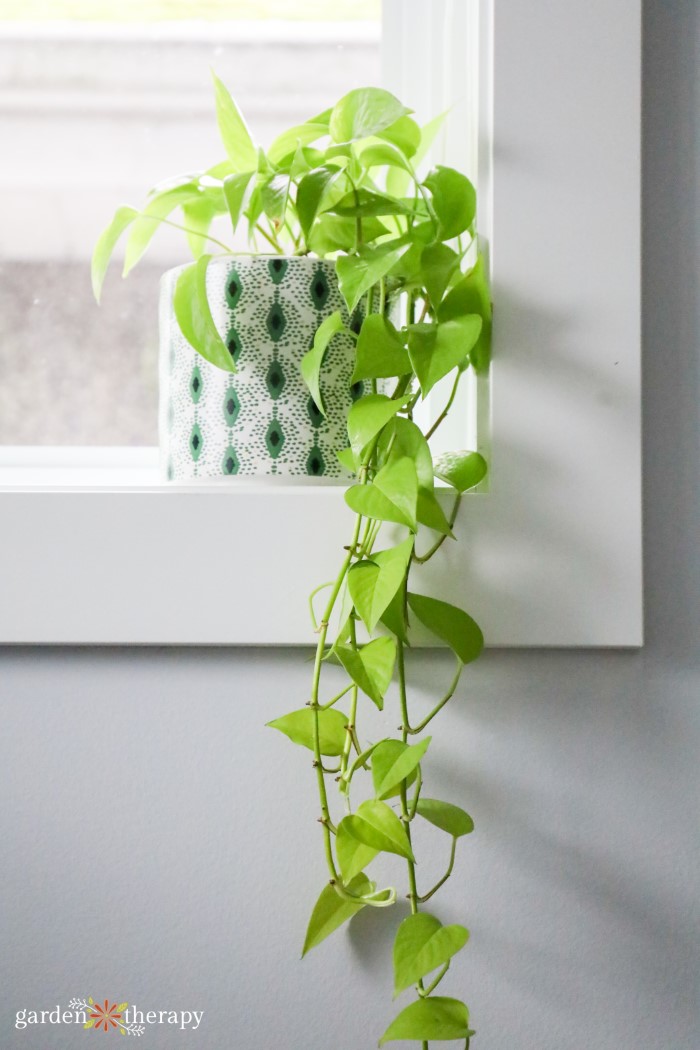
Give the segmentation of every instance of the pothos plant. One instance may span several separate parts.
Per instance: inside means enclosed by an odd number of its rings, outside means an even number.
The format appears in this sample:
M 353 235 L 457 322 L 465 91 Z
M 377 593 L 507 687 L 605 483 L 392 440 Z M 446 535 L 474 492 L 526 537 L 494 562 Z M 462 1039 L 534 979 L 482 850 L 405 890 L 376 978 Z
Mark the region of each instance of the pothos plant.
M 435 993 L 469 934 L 462 924 L 443 925 L 433 911 L 433 898 L 453 871 L 458 840 L 473 830 L 472 818 L 457 804 L 425 796 L 426 762 L 434 719 L 456 692 L 464 667 L 480 656 L 483 633 L 468 613 L 436 596 L 423 594 L 414 579 L 447 541 L 454 542 L 454 527 L 463 494 L 484 480 L 487 464 L 476 451 L 459 451 L 434 459 L 428 442 L 450 411 L 464 372 L 489 368 L 491 305 L 484 262 L 476 243 L 474 186 L 461 172 L 441 165 L 421 175 L 422 164 L 440 124 L 439 118 L 421 128 L 398 99 L 383 89 L 352 90 L 330 109 L 280 135 L 266 151 L 256 146 L 240 112 L 224 85 L 214 76 L 218 124 L 227 158 L 207 170 L 186 175 L 154 190 L 142 209 L 120 207 L 95 248 L 92 283 L 98 298 L 112 249 L 128 227 L 124 274 L 140 259 L 160 223 L 184 230 L 195 260 L 178 279 L 173 307 L 184 336 L 207 361 L 234 373 L 235 364 L 213 321 L 205 287 L 211 248 L 232 251 L 209 231 L 215 216 L 227 216 L 233 231 L 246 227 L 251 250 L 333 259 L 347 314 L 335 313 L 321 324 L 300 368 L 320 413 L 324 413 L 324 356 L 339 331 L 351 331 L 356 346 L 353 384 L 362 381 L 365 391 L 347 414 L 348 445 L 336 454 L 353 479 L 344 496 L 355 517 L 335 579 L 316 588 L 309 602 L 317 640 L 308 702 L 269 724 L 311 753 L 320 810 L 321 837 L 328 878 L 311 913 L 303 951 L 316 947 L 362 908 L 388 908 L 397 900 L 396 888 L 379 888 L 365 871 L 379 854 L 403 858 L 410 912 L 397 926 L 393 952 L 395 994 L 413 989 L 415 997 L 391 1022 L 378 1042 L 464 1040 L 467 1047 L 473 1034 L 463 1000 Z M 456 658 L 453 677 L 431 711 L 417 722 L 411 712 L 408 651 L 418 627 L 447 645 Z M 430 823 L 446 837 L 446 870 L 433 886 L 419 886 L 413 833 L 415 820 Z M 362 721 L 367 704 L 396 709 L 398 735 L 367 741 Z M 445 406 L 430 425 L 422 429 L 413 417 L 416 405 L 447 375 L 453 378 Z M 329 698 L 324 671 L 331 662 L 342 668 L 345 684 Z M 447 514 L 436 492 L 436 478 L 450 495 Z M 360 330 L 348 321 L 361 310 Z

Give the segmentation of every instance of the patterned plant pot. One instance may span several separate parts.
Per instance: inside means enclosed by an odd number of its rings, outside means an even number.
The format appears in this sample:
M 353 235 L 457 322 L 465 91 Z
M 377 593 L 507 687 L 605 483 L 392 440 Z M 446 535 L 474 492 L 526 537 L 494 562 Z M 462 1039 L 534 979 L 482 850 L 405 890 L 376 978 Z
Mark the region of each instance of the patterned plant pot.
M 275 475 L 291 478 L 348 478 L 334 452 L 348 444 L 344 421 L 351 403 L 362 394 L 362 383 L 351 387 L 354 352 L 353 337 L 341 332 L 332 339 L 324 364 L 322 384 L 327 416 L 320 415 L 302 378 L 299 365 L 322 321 L 339 308 L 347 325 L 358 331 L 362 316 L 349 318 L 338 288 L 333 262 L 305 257 L 257 256 L 231 256 L 213 260 L 208 268 L 207 289 L 214 322 L 236 361 L 237 373 L 225 373 L 202 359 L 184 339 L 175 319 L 172 304 L 175 284 L 182 267 L 165 272 L 161 284 L 160 329 L 160 433 L 162 469 L 166 478 L 177 481 Z

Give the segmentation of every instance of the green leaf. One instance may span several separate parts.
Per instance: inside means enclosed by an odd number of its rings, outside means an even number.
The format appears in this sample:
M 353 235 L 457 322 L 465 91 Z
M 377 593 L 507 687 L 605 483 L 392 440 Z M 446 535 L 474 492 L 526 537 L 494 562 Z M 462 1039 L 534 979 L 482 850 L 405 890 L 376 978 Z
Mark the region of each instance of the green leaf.
M 469 932 L 465 927 L 457 924 L 443 926 L 438 919 L 427 912 L 410 915 L 402 921 L 396 935 L 393 952 L 395 982 L 394 995 L 399 994 L 439 967 L 443 966 L 464 947 L 469 937 Z
M 410 166 L 401 151 L 388 143 L 372 143 L 363 149 L 359 155 L 361 164 L 367 169 L 377 166 L 397 167 L 410 172 Z M 398 198 L 391 195 L 388 199 L 396 200 Z M 389 214 L 387 211 L 382 214 Z
M 403 116 L 379 133 L 379 137 L 395 145 L 406 157 L 411 158 L 415 155 L 421 144 L 421 130 L 415 120 L 409 116 Z
M 417 805 L 417 812 L 425 819 L 435 826 L 456 838 L 458 838 L 470 833 L 474 830 L 474 822 L 467 812 L 456 805 L 438 800 L 426 798 L 420 798 Z
M 337 451 L 336 452 L 336 457 L 342 466 L 350 473 L 355 474 L 356 472 L 356 467 L 355 458 L 350 447 Z
M 359 217 L 395 215 L 406 215 L 412 213 L 412 208 L 400 200 L 378 192 L 362 189 L 364 190 L 350 192 L 343 197 L 329 209 L 332 213 L 344 217 Z M 387 149 L 390 147 L 375 147 L 379 149 Z
M 382 394 L 371 394 L 363 397 L 352 405 L 348 413 L 347 426 L 351 447 L 357 464 L 361 461 L 363 452 L 384 427 L 407 402 L 408 397 L 400 399 L 391 399 L 387 396 Z
M 465 1004 L 456 999 L 436 996 L 429 996 L 417 1000 L 402 1011 L 387 1029 L 379 1041 L 380 1046 L 390 1041 L 407 1040 L 426 1042 L 431 1040 L 442 1041 L 468 1038 L 470 1033 L 468 1026 L 468 1011 Z
M 473 223 L 476 212 L 476 192 L 474 186 L 466 176 L 451 168 L 438 165 L 424 180 L 424 184 L 431 192 L 434 210 L 439 220 L 441 239 L 445 240 L 453 238 L 468 229 Z
M 325 756 L 341 756 L 346 738 L 346 727 L 348 723 L 348 717 L 336 708 L 318 711 L 320 748 L 320 753 Z M 283 733 L 296 744 L 314 751 L 314 711 L 309 707 L 305 707 L 267 723 L 269 727 L 277 729 Z
M 402 782 L 414 774 L 430 743 L 432 737 L 427 737 L 418 744 L 409 745 L 397 740 L 386 740 L 376 745 L 372 758 L 372 773 L 375 795 L 379 799 L 386 799 L 394 795 Z
M 391 321 L 379 314 L 370 314 L 365 320 L 360 331 L 356 348 L 356 361 L 351 383 L 357 382 L 363 379 L 396 377 L 407 374 L 413 369 L 402 339 Z
M 324 415 L 327 414 L 320 389 L 320 374 L 326 352 L 330 343 L 335 335 L 344 328 L 341 311 L 335 311 L 322 322 L 315 334 L 312 348 L 302 358 L 300 365 L 302 376 L 308 388 L 319 411 Z
M 187 238 L 190 249 L 194 258 L 198 259 L 205 253 L 207 245 L 207 235 L 212 221 L 219 211 L 216 201 L 210 196 L 203 196 L 188 203 L 182 203 L 182 209 L 184 224 L 188 229 Z
M 434 472 L 432 456 L 427 442 L 420 428 L 412 421 L 402 417 L 396 417 L 394 421 L 384 429 L 379 439 L 377 448 L 381 462 L 407 457 L 413 460 L 417 473 L 419 492 L 419 507 L 421 491 L 432 492 L 434 487 Z
M 407 526 L 415 532 L 415 525 L 400 508 L 372 484 L 358 484 L 348 489 L 345 493 L 345 502 L 354 512 L 378 521 L 389 522 Z
M 351 314 L 364 294 L 384 277 L 392 268 L 405 249 L 397 248 L 387 250 L 384 245 L 371 248 L 363 248 L 355 255 L 340 256 L 336 262 L 336 269 L 340 290 Z
M 206 275 L 211 256 L 205 254 L 195 263 L 184 269 L 178 277 L 173 298 L 173 306 L 176 319 L 185 338 L 196 351 L 206 360 L 222 370 L 233 373 L 237 370 L 230 352 L 219 334 L 214 322 L 208 300 L 206 286 Z
M 414 542 L 412 537 L 398 545 L 385 551 L 374 553 L 371 559 L 359 562 L 352 566 L 347 576 L 349 592 L 358 613 L 371 634 L 382 615 L 405 580 Z
M 258 153 L 244 119 L 232 97 L 218 77 L 212 71 L 212 76 L 214 84 L 217 118 L 221 139 L 235 172 L 243 172 L 258 169 Z
M 479 453 L 465 451 L 443 453 L 435 463 L 435 474 L 460 492 L 465 492 L 475 487 L 485 478 L 488 469 L 486 461 Z
M 119 1004 L 117 1008 L 117 1012 L 121 1012 L 125 1011 L 128 1007 L 129 1004 L 126 1002 L 122 1002 L 124 1003 Z
M 437 532 L 450 538 L 455 538 L 447 518 L 434 492 L 426 489 L 421 489 L 418 494 L 417 513 L 417 519 L 418 523 L 432 529 Z
M 307 930 L 302 955 L 303 956 L 312 948 L 319 944 L 365 906 L 361 901 L 355 902 L 348 901 L 340 897 L 331 884 L 324 887 L 314 907 Z M 374 885 L 364 874 L 360 874 L 349 883 L 347 889 L 357 897 L 365 896 L 373 891 Z
M 195 180 L 187 184 L 170 189 L 152 196 L 142 211 L 132 224 L 126 245 L 123 276 L 127 276 L 142 257 L 162 222 L 169 215 L 179 206 L 201 200 L 202 194 Z
M 94 1026 L 95 1022 L 96 1019 L 91 1019 L 87 1021 L 82 1025 L 83 1029 L 90 1029 Z
M 325 212 L 318 215 L 308 235 L 307 244 L 310 250 L 322 257 L 332 252 L 341 251 L 348 253 L 354 251 L 357 238 L 356 223 L 351 219 L 342 218 Z M 370 242 L 390 232 L 386 226 L 378 219 L 371 217 L 363 220 L 362 228 L 365 241 Z
M 327 167 L 321 167 L 306 174 L 300 181 L 297 189 L 296 204 L 297 213 L 304 237 L 308 240 L 310 232 L 318 214 L 326 190 L 332 185 L 339 175 L 339 170 Z
M 337 102 L 331 114 L 329 125 L 331 137 L 335 142 L 344 143 L 376 135 L 388 128 L 403 116 L 411 113 L 396 97 L 386 90 L 371 87 L 352 90 Z
M 110 223 L 98 238 L 93 252 L 91 268 L 92 288 L 95 299 L 99 304 L 105 276 L 112 254 L 121 235 L 126 229 L 140 215 L 137 210 L 127 206 L 121 206 L 116 211 Z
M 448 293 L 439 308 L 438 317 L 439 321 L 446 321 L 470 314 L 478 314 L 482 319 L 482 327 L 479 338 L 470 353 L 471 363 L 477 372 L 487 371 L 491 355 L 492 307 L 484 257 L 480 254 L 475 265 Z
M 344 817 L 338 826 L 336 837 L 336 851 L 343 879 L 346 884 L 365 869 L 370 862 L 377 856 L 378 850 L 359 841 L 351 832 Z
M 409 645 L 406 617 L 406 585 L 400 587 L 396 594 L 385 610 L 381 617 L 381 623 L 402 642 L 406 645 Z
M 224 179 L 223 188 L 234 232 L 239 222 L 255 175 L 255 171 L 247 171 L 228 176 Z
M 269 160 L 276 165 L 282 161 L 288 156 L 296 151 L 298 144 L 305 146 L 329 134 L 327 124 L 311 122 L 306 123 L 294 126 L 282 132 L 272 143 L 267 152 Z
M 416 528 L 416 514 L 418 491 L 418 484 L 416 468 L 412 458 L 404 457 L 389 462 L 380 469 L 374 477 L 373 486 L 391 501 L 392 505 L 397 508 L 412 529 Z
M 440 243 L 424 246 L 421 255 L 421 270 L 423 282 L 434 310 L 440 304 L 449 282 L 459 265 L 459 257 L 456 252 L 447 245 Z
M 414 170 L 418 168 L 426 156 L 442 126 L 447 115 L 447 110 L 434 118 L 420 129 L 420 139 L 418 147 L 412 159 Z M 401 196 L 405 194 L 412 178 L 408 173 L 401 172 L 397 169 L 392 169 L 388 174 L 386 185 L 387 191 L 396 196 Z
M 379 710 L 383 710 L 383 700 L 392 678 L 396 655 L 396 644 L 393 639 L 384 636 L 375 639 L 358 649 L 348 645 L 336 645 L 335 651 L 341 663 L 356 685 L 375 703 Z
M 347 828 L 348 834 L 361 843 L 381 852 L 386 852 L 398 855 L 410 860 L 415 861 L 405 827 L 394 811 L 383 801 L 369 800 L 362 803 L 355 814 L 344 818 L 341 823 Z
M 477 341 L 481 328 L 481 318 L 475 314 L 439 324 L 415 324 L 409 329 L 408 350 L 413 367 L 420 384 L 423 397 L 427 395 L 436 383 L 456 367 L 462 364 Z
M 286 214 L 290 184 L 289 176 L 282 174 L 271 174 L 264 177 L 260 183 L 261 201 L 265 215 L 277 227 L 281 226 Z
M 447 644 L 464 665 L 477 659 L 483 648 L 484 641 L 482 632 L 474 620 L 465 612 L 457 607 L 434 598 L 408 592 L 408 605 L 419 620 L 428 630 Z

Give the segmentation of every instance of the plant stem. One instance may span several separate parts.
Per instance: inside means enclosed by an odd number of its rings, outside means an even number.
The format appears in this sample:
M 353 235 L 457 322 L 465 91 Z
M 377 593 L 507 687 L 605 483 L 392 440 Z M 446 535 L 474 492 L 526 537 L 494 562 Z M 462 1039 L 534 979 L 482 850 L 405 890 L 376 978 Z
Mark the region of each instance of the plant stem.
M 413 560 L 419 564 L 425 564 L 437 552 L 448 537 L 443 533 L 439 538 L 424 555 L 420 555 L 413 554 Z M 448 519 L 448 523 L 451 530 L 454 525 L 457 517 L 461 502 L 462 494 L 458 491 L 455 496 L 453 507 Z
M 139 212 L 140 217 L 149 220 L 165 224 L 188 234 L 196 236 L 208 241 L 222 248 L 229 254 L 233 254 L 233 249 L 217 239 L 209 235 L 177 223 L 169 219 L 146 214 L 143 212 Z
M 404 722 L 402 729 L 405 734 L 415 735 L 421 733 L 445 705 L 453 696 L 460 678 L 464 666 L 459 660 L 457 670 L 448 691 L 438 704 L 433 709 L 427 717 L 415 727 L 411 727 L 403 714 Z
M 438 428 L 447 416 L 456 396 L 462 373 L 458 371 L 451 393 L 445 407 L 425 435 L 426 441 L 430 438 Z
M 448 867 L 444 875 L 432 888 L 429 892 L 419 898 L 420 903 L 426 903 L 435 893 L 450 877 L 453 869 L 455 860 L 457 839 L 453 837 L 452 842 L 450 858 Z
M 283 250 L 281 246 L 274 236 L 269 234 L 259 223 L 255 223 L 255 228 L 276 251 L 279 254 L 284 254 Z

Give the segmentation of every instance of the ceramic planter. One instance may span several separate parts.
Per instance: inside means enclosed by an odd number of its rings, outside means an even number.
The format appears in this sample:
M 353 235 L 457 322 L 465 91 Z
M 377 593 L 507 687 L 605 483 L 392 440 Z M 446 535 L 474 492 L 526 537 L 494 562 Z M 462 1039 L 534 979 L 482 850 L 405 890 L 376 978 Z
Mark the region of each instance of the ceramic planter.
M 319 413 L 300 374 L 300 363 L 322 321 L 339 308 L 346 323 L 359 330 L 361 316 L 349 318 L 339 291 L 333 262 L 305 257 L 257 256 L 231 256 L 211 261 L 207 277 L 207 292 L 215 324 L 236 361 L 237 373 L 228 374 L 205 362 L 183 338 L 172 311 L 173 292 L 181 267 L 165 272 L 161 284 L 160 325 L 160 437 L 162 470 L 166 479 L 180 481 L 276 475 L 301 480 L 310 478 L 347 479 L 334 453 L 347 445 L 345 420 L 349 406 L 363 393 L 362 384 L 351 385 L 355 341 L 343 332 L 333 337 L 323 369 L 323 393 L 328 412 L 326 418 Z

